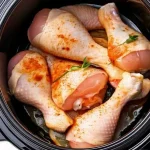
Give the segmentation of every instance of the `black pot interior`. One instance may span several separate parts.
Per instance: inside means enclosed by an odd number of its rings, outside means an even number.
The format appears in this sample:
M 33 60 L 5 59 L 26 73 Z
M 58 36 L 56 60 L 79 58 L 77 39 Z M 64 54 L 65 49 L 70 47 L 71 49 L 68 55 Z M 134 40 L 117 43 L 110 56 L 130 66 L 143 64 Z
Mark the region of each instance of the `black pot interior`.
M 27 30 L 34 16 L 40 9 L 45 8 L 58 8 L 62 6 L 76 4 L 87 3 L 101 5 L 112 1 L 108 0 L 74 0 L 70 1 L 64 0 L 62 1 L 58 0 L 52 1 L 54 0 L 23 0 L 16 3 L 6 16 L 6 18 L 3 24 L 0 35 L 1 36 L 0 45 L 0 52 L 4 52 L 7 56 L 7 61 L 19 51 L 27 49 L 30 44 L 27 37 Z M 149 95 L 146 100 L 142 102 L 136 101 L 129 103 L 124 109 L 121 115 L 119 123 L 116 132 L 114 139 L 116 139 L 121 136 L 125 135 L 135 127 L 145 116 L 148 112 L 150 107 Z M 132 21 L 143 34 L 150 40 L 150 15 L 148 9 L 146 9 L 142 3 L 127 2 L 124 0 L 115 1 L 121 13 Z M 32 122 L 30 118 L 26 113 L 23 107 L 23 104 L 18 101 L 13 97 L 9 96 L 11 101 L 8 101 L 8 105 L 10 106 L 12 111 L 19 122 L 28 130 L 33 134 L 40 137 L 39 132 L 39 128 Z M 128 119 L 132 120 L 130 125 L 122 127 L 126 123 Z M 131 115 L 126 111 L 130 109 Z M 119 129 L 119 128 L 122 128 L 122 133 Z M 5 78 L 6 83 L 8 78 Z M 121 118 L 126 118 L 124 120 Z M 7 65 L 6 68 L 7 70 Z

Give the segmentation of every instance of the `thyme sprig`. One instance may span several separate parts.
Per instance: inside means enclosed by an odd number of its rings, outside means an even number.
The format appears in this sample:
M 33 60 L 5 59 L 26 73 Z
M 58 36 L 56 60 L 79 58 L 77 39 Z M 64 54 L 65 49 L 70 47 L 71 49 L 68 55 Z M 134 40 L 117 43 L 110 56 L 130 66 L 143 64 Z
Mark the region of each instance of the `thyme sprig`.
M 83 61 L 83 64 L 80 66 L 71 66 L 71 68 L 65 72 L 59 77 L 53 81 L 53 83 L 57 81 L 65 75 L 70 72 L 79 70 L 80 69 L 88 69 L 86 68 L 90 67 L 91 63 L 89 62 L 88 61 L 86 57 L 85 57 Z
M 126 41 L 119 45 L 122 45 L 126 43 L 128 44 L 129 43 L 136 41 L 138 39 L 138 35 L 129 35 L 129 37 Z

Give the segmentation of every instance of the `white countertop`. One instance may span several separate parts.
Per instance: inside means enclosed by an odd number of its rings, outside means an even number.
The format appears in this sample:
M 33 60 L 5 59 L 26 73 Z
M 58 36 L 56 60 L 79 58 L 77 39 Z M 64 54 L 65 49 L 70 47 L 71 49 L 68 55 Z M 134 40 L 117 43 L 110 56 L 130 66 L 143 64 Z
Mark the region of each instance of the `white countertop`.
M 9 142 L 7 141 L 0 141 L 0 150 L 19 150 L 19 149 Z

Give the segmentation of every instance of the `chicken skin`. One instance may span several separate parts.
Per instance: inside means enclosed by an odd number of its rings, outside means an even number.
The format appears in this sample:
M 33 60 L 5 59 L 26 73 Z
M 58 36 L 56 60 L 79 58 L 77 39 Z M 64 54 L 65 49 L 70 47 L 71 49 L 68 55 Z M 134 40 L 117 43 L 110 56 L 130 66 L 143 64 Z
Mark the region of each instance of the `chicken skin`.
M 70 13 L 69 12 L 58 9 L 44 9 L 40 11 L 39 11 L 34 18 L 33 21 L 28 30 L 28 37 L 32 45 L 50 54 L 61 57 L 69 59 L 78 61 L 82 61 L 86 57 L 89 62 L 93 64 L 95 64 L 99 66 L 105 70 L 109 76 L 110 83 L 111 82 L 116 82 L 121 80 L 122 78 L 122 74 L 124 71 L 114 66 L 113 65 L 109 59 L 107 49 L 101 46 L 94 41 L 88 32 L 83 25 L 75 16 Z
M 72 148 L 87 148 L 99 146 L 107 143 L 111 141 L 114 134 L 115 129 L 122 109 L 125 104 L 129 101 L 133 99 L 141 92 L 142 87 L 143 77 L 141 74 L 129 73 L 123 73 L 123 78 L 120 82 L 114 93 L 110 99 L 101 105 L 90 110 L 82 115 L 81 115 L 76 118 L 74 123 L 68 132 L 66 138 L 69 141 Z
M 101 23 L 105 29 L 108 37 L 108 53 L 109 57 L 115 66 L 116 66 L 123 70 L 130 72 L 141 72 L 146 71 L 150 69 L 150 58 L 149 60 L 150 54 L 150 42 L 140 33 L 132 29 L 127 25 L 123 23 L 121 19 L 117 8 L 115 4 L 113 3 L 108 3 L 100 8 L 99 11 L 99 19 Z
M 10 76 L 8 84 L 10 89 L 12 93 L 18 100 L 22 102 L 33 106 L 39 109 L 43 114 L 46 124 L 47 127 L 56 130 L 56 131 L 65 132 L 66 130 L 73 122 L 71 118 L 65 114 L 65 112 L 58 108 L 52 100 L 51 95 L 51 85 L 50 76 L 48 70 L 47 64 L 44 58 L 39 54 L 34 52 L 28 51 L 22 51 L 16 55 L 9 61 L 8 70 Z

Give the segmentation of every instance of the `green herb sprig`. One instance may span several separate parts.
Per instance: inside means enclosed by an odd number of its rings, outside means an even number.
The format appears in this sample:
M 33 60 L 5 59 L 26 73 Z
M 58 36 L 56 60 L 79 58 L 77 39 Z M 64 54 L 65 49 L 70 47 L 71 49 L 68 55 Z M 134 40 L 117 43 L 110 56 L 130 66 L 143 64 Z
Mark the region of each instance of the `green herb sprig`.
M 91 64 L 91 63 L 87 61 L 86 56 L 83 61 L 83 64 L 80 66 L 71 66 L 71 68 L 65 72 L 59 77 L 55 80 L 54 79 L 53 83 L 57 81 L 65 75 L 70 72 L 79 70 L 80 69 L 87 69 Z
M 129 43 L 136 41 L 138 39 L 138 35 L 129 35 L 129 37 L 126 41 L 119 45 L 122 45 L 126 43 L 128 44 Z

